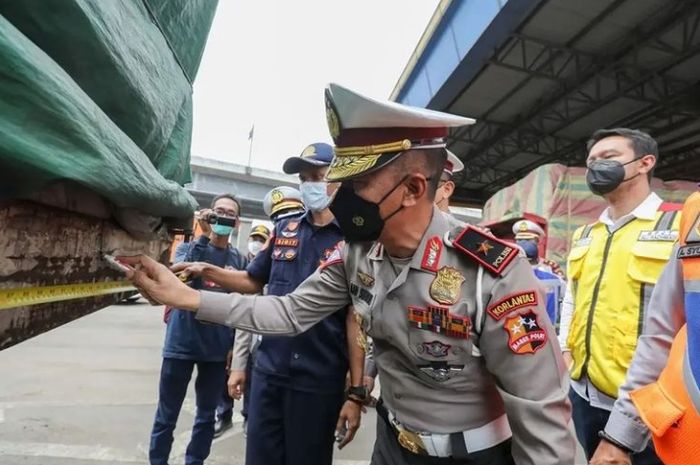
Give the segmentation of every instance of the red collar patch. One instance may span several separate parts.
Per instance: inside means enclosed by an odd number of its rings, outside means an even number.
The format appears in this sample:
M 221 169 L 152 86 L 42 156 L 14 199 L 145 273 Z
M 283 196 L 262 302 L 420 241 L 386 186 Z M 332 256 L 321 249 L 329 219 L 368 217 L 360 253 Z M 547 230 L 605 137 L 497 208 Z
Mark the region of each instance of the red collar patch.
M 443 246 L 443 242 L 441 238 L 437 236 L 432 236 L 426 243 L 421 264 L 421 268 L 436 273 L 438 269 L 439 262 L 441 255 Z

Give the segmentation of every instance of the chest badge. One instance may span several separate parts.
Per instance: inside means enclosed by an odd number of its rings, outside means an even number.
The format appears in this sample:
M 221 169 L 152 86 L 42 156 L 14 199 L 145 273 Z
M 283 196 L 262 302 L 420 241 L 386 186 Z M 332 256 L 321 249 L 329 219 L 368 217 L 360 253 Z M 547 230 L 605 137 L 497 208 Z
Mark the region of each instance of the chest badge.
M 533 311 L 528 312 L 505 319 L 504 328 L 508 334 L 508 346 L 511 351 L 519 355 L 528 354 L 532 354 L 546 345 L 547 341 L 547 335 L 545 330 L 541 328 L 537 320 L 537 317 Z
M 441 358 L 447 356 L 451 345 L 443 343 L 439 341 L 435 340 L 430 342 L 424 342 L 418 346 L 418 353 L 425 353 L 433 357 L 437 358 Z
M 363 286 L 368 287 L 372 287 L 375 281 L 373 277 L 366 273 L 359 271 L 358 270 L 357 275 L 358 279 Z
M 459 300 L 461 292 L 461 286 L 465 279 L 463 275 L 455 268 L 451 267 L 442 267 L 437 273 L 430 286 L 429 292 L 431 297 L 437 302 L 444 305 L 453 305 Z

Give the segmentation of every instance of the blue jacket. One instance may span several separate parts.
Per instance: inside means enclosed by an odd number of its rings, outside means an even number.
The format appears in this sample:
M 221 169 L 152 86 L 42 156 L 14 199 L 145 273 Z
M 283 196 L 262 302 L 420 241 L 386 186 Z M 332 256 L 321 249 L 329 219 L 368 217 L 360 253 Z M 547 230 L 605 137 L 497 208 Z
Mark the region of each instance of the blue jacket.
M 348 310 L 344 308 L 321 321 L 303 334 L 293 337 L 264 336 L 256 354 L 255 370 L 267 375 L 270 382 L 303 391 L 323 393 L 336 393 L 343 389 L 348 365 L 345 318 Z M 256 256 L 247 269 L 248 273 L 257 280 L 268 285 L 268 295 L 282 296 L 292 292 L 332 253 L 336 244 L 344 238 L 336 221 L 323 227 L 313 226 L 311 213 L 300 216 L 282 219 L 277 222 L 269 245 Z
M 208 362 L 219 362 L 226 361 L 226 357 L 233 344 L 233 330 L 224 326 L 200 322 L 195 317 L 195 313 L 177 309 L 173 309 L 168 320 L 163 351 L 163 357 Z M 176 250 L 175 262 L 186 261 L 200 261 L 210 263 L 220 267 L 244 270 L 248 263 L 247 259 L 240 254 L 238 250 L 230 246 L 226 248 L 220 248 L 210 245 L 209 238 L 203 235 L 193 242 L 181 244 Z M 212 283 L 199 278 L 192 281 L 191 288 L 225 292 Z

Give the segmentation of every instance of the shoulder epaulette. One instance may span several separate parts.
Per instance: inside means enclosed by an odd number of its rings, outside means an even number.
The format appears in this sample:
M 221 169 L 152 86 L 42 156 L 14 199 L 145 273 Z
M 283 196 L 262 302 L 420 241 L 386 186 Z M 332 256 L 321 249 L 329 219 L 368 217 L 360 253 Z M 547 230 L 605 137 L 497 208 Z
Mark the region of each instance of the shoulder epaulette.
M 519 249 L 514 245 L 497 238 L 486 232 L 468 225 L 452 240 L 452 246 L 460 251 L 483 266 L 492 273 L 496 275 L 501 275 L 510 262 L 519 254 Z

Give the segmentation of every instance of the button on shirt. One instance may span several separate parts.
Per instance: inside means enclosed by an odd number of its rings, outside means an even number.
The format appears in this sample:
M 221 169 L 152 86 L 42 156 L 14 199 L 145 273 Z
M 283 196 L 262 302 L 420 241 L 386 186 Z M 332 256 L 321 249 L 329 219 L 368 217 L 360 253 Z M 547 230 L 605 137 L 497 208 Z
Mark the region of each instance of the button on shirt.
M 601 214 L 598 221 L 607 226 L 609 232 L 614 232 L 629 222 L 633 218 L 648 220 L 653 220 L 663 201 L 658 195 L 652 192 L 645 200 L 630 213 L 614 220 L 610 216 L 610 207 L 606 208 Z M 589 401 L 591 406 L 611 411 L 616 399 L 606 395 L 594 386 L 586 375 L 582 375 L 579 380 L 571 380 L 571 386 L 578 395 Z M 562 305 L 562 312 L 560 326 L 559 341 L 562 351 L 570 351 L 566 344 L 574 310 L 574 302 L 572 290 L 572 283 L 569 279 Z
M 256 354 L 255 369 L 267 375 L 270 382 L 304 391 L 317 392 L 336 392 L 343 389 L 348 365 L 345 321 L 347 309 L 343 307 L 320 322 L 308 331 L 295 337 L 264 336 Z M 282 219 L 276 224 L 273 236 L 267 248 L 259 253 L 248 267 L 247 272 L 255 279 L 267 285 L 267 295 L 283 296 L 293 292 L 335 249 L 336 244 L 344 238 L 336 221 L 322 227 L 315 226 L 310 212 L 302 216 Z
M 233 331 L 229 328 L 220 325 L 204 323 L 197 320 L 192 312 L 177 309 L 173 309 L 168 320 L 162 357 L 210 362 L 224 362 L 233 342 Z M 238 250 L 230 246 L 226 248 L 215 247 L 211 245 L 208 237 L 200 236 L 196 241 L 180 244 L 176 250 L 175 262 L 186 261 L 200 261 L 210 263 L 223 268 L 244 269 L 247 264 L 247 259 L 240 254 Z M 211 283 L 198 278 L 192 281 L 191 288 L 221 292 L 226 292 Z

